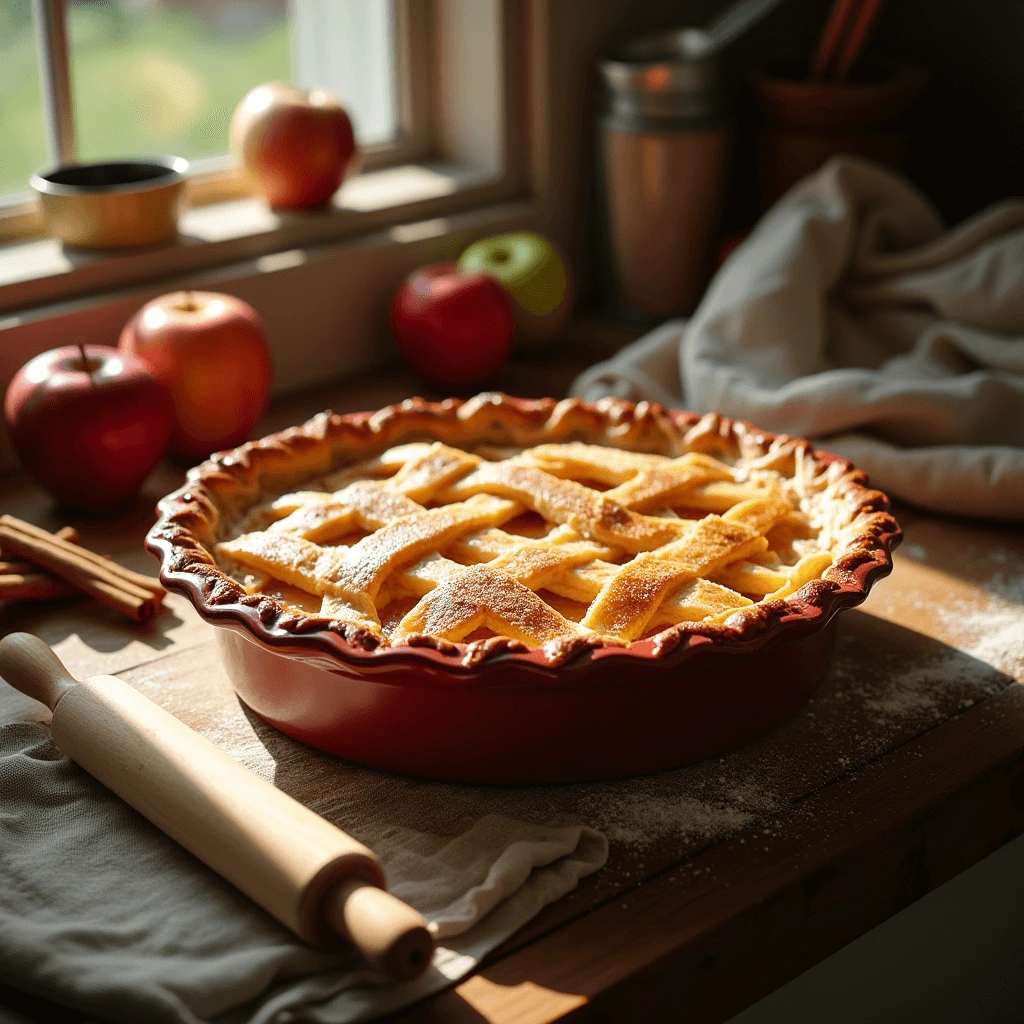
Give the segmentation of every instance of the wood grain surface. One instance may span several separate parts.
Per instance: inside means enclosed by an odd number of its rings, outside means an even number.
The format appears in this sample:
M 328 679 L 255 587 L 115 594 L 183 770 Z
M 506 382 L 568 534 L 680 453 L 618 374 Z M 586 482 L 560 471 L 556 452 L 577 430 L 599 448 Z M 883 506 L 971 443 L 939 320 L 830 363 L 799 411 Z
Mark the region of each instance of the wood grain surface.
M 239 704 L 219 663 L 211 632 L 184 600 L 171 595 L 164 613 L 143 627 L 129 625 L 93 602 L 71 601 L 47 607 L 7 607 L 0 615 L 0 633 L 25 628 L 50 642 L 76 676 L 114 672 L 233 756 L 356 837 L 384 813 L 397 826 L 454 836 L 489 812 L 550 824 L 583 822 L 603 830 L 611 842 L 610 864 L 505 942 L 476 974 L 442 996 L 388 1019 L 407 1021 L 675 1020 L 719 1021 L 748 1005 L 1024 831 L 1024 692 L 1017 684 L 1024 681 L 1024 534 L 1018 529 L 946 520 L 901 507 L 896 513 L 907 534 L 891 578 L 880 582 L 864 606 L 843 616 L 835 657 L 824 685 L 808 707 L 784 727 L 727 757 L 638 780 L 559 787 L 503 788 L 456 786 L 382 775 L 305 748 L 273 731 Z M 153 570 L 141 544 L 155 498 L 176 486 L 179 471 L 165 465 L 148 481 L 145 496 L 116 521 L 72 520 L 86 544 L 141 572 Z M 373 377 L 284 402 L 268 418 L 267 429 L 287 426 L 327 406 L 342 411 L 378 406 L 417 392 L 413 381 L 399 376 Z M 526 394 L 561 394 L 583 361 L 570 351 L 557 363 L 513 365 L 505 389 Z M 17 476 L 0 483 L 0 508 L 51 529 L 68 522 L 30 482 Z M 0 721 L 46 717 L 40 707 L 0 687 Z M 39 1005 L 8 991 L 0 1000 L 31 1014 Z

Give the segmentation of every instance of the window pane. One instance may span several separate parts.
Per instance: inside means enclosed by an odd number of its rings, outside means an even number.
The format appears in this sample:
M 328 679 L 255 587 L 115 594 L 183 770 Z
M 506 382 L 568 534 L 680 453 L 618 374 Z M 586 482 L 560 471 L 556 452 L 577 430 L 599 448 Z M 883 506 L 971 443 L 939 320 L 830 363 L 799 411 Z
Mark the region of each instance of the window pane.
M 299 86 L 327 88 L 341 98 L 353 120 L 358 140 L 364 145 L 384 143 L 397 137 L 397 123 L 393 0 L 291 0 L 294 29 L 294 80 Z
M 286 7 L 283 2 L 242 2 L 227 0 L 97 0 L 69 3 L 68 16 L 72 58 L 72 78 L 78 152 L 82 161 L 171 152 L 192 159 L 226 153 L 228 146 L 228 127 L 235 106 L 249 88 L 264 81 L 288 79 L 290 41 Z
M 391 0 L 70 0 L 69 19 L 77 141 L 80 160 L 90 160 L 169 152 L 192 159 L 227 153 L 231 115 L 245 91 L 264 81 L 282 80 L 334 89 L 351 111 L 360 143 L 377 142 L 394 134 Z
M 44 120 L 32 12 L 31 0 L 0 0 L 0 194 L 27 190 L 29 174 L 42 168 L 47 162 Z

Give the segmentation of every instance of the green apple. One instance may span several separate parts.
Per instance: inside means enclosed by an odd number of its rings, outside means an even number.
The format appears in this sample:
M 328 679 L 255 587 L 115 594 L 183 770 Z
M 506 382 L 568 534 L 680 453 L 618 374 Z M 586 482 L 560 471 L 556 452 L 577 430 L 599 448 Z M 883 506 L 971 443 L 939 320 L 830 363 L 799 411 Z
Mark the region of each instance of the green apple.
M 481 239 L 469 246 L 459 258 L 458 265 L 462 271 L 482 271 L 490 275 L 509 292 L 516 304 L 519 333 L 522 340 L 529 342 L 546 341 L 562 331 L 571 309 L 571 288 L 566 266 L 557 248 L 547 238 L 532 232 L 515 232 Z

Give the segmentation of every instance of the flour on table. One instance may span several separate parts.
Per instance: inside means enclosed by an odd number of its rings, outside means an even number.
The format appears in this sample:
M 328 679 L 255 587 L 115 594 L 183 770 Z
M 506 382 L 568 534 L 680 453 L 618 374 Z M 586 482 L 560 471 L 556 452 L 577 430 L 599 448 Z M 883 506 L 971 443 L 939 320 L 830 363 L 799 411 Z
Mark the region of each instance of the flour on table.
M 688 795 L 659 793 L 657 785 L 636 779 L 632 784 L 605 784 L 603 792 L 583 802 L 579 809 L 584 819 L 607 836 L 610 842 L 632 847 L 647 845 L 662 839 L 711 840 L 740 829 L 751 823 L 755 817 L 753 808 L 744 807 L 743 802 L 731 802 L 725 793 L 721 802 L 702 801 Z
M 273 781 L 276 767 L 276 761 L 261 741 L 239 706 L 232 714 L 221 716 L 203 730 L 205 737 L 234 759 L 256 774 L 269 781 Z
M 931 609 L 959 649 L 1020 681 L 1024 681 L 1024 558 L 1010 549 L 986 550 L 984 557 L 992 571 L 979 583 L 987 599 L 972 603 L 962 599 L 951 599 L 946 606 Z M 903 545 L 904 553 L 916 561 L 928 562 L 928 551 L 922 544 Z M 967 550 L 964 557 L 972 557 L 972 552 Z

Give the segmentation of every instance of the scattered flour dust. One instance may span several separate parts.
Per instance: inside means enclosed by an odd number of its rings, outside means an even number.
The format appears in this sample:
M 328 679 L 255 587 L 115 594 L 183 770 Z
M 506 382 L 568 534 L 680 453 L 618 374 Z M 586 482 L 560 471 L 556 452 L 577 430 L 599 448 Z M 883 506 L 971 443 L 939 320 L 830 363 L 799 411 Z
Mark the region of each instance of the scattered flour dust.
M 990 665 L 1018 681 L 1024 681 L 1024 558 L 1012 551 L 1000 549 L 986 554 L 994 569 L 981 585 L 989 600 L 980 605 L 954 600 L 944 607 L 933 610 L 961 651 Z M 916 560 L 926 561 L 928 553 L 918 543 L 906 553 Z
M 1020 681 L 1024 681 L 1024 559 L 1002 550 L 999 554 L 1000 569 L 986 580 L 985 589 L 990 597 L 988 607 L 971 609 L 953 606 L 939 611 L 943 623 L 960 634 L 967 642 L 964 651 Z
M 963 555 L 989 571 L 978 586 L 981 594 L 970 599 L 952 596 L 941 606 L 930 604 L 928 610 L 944 642 L 934 642 L 920 649 L 887 651 L 875 671 L 865 671 L 866 652 L 850 645 L 848 638 L 841 637 L 831 671 L 842 689 L 855 696 L 863 707 L 874 714 L 881 734 L 907 720 L 943 719 L 997 692 L 1013 681 L 1024 682 L 1024 558 L 1011 551 L 1000 549 L 981 552 L 966 550 Z M 902 554 L 922 563 L 929 562 L 928 548 L 917 542 L 902 545 Z
M 746 828 L 763 815 L 776 809 L 787 796 L 779 791 L 760 757 L 749 751 L 727 759 L 716 758 L 671 771 L 614 782 L 564 787 L 559 794 L 559 818 L 587 824 L 603 833 L 615 847 L 645 848 L 664 840 L 680 841 L 697 848 Z M 539 808 L 530 807 L 531 791 L 519 790 L 516 795 L 517 808 L 509 810 L 532 820 Z
M 616 793 L 613 787 L 589 808 L 588 819 L 613 843 L 632 847 L 648 845 L 661 839 L 672 838 L 687 840 L 712 840 L 745 827 L 755 819 L 755 813 L 735 804 L 706 802 L 676 793 L 674 797 L 663 797 L 643 792 L 643 788 L 634 784 L 623 793 Z
M 267 781 L 273 781 L 276 767 L 276 761 L 259 737 L 241 710 L 233 701 L 228 714 L 202 728 L 205 737 L 234 759 Z
M 989 696 L 1001 689 L 999 676 L 976 663 L 972 665 L 965 660 L 954 657 L 936 656 L 906 669 L 892 679 L 892 684 L 877 696 L 865 698 L 864 707 L 875 714 L 880 723 L 894 723 L 911 718 L 945 719 L 953 711 L 966 709 L 985 696 Z M 954 708 L 947 708 L 945 699 L 953 688 L 969 691 L 969 695 L 961 696 Z

